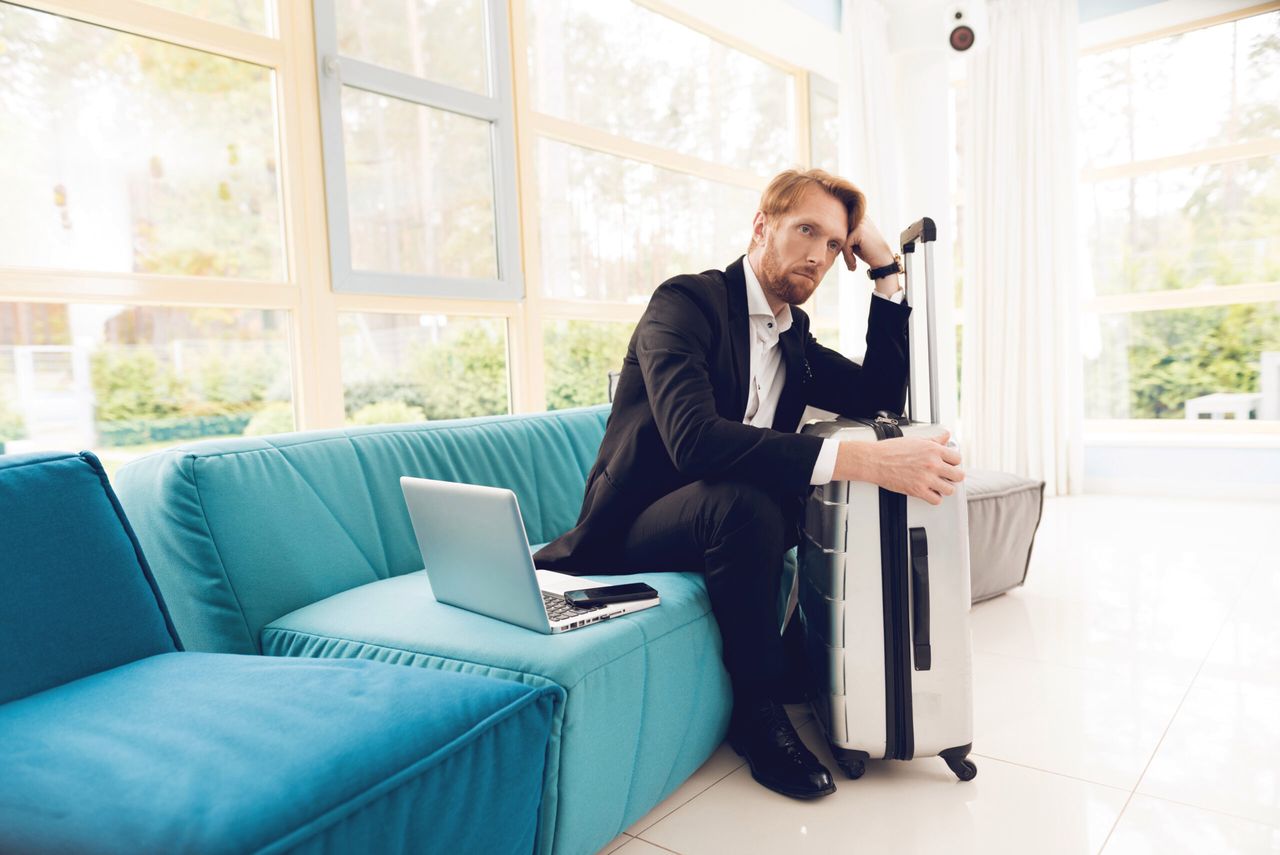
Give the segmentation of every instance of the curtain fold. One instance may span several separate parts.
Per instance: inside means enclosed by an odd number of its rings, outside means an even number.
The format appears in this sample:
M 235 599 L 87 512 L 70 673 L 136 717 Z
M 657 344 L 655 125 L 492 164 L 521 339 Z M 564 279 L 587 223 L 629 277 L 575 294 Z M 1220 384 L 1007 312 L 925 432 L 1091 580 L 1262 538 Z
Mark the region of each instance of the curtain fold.
M 972 468 L 997 469 L 1043 479 L 1050 496 L 1082 491 L 1082 410 L 1078 307 L 1080 259 L 1076 214 L 1077 173 L 1076 132 L 1077 8 L 1075 0 L 989 0 L 987 48 L 972 58 L 970 110 L 964 169 L 965 207 L 965 317 L 962 395 L 966 465 Z
M 842 161 L 842 173 L 866 194 L 869 215 L 893 244 L 897 232 L 904 224 L 902 209 L 902 180 L 898 126 L 896 120 L 894 61 L 890 51 L 889 14 L 881 0 L 842 0 L 842 36 L 845 47 L 839 100 L 841 139 L 849 142 Z M 861 267 L 851 275 L 839 260 L 842 297 L 840 304 L 841 351 L 859 360 L 864 352 L 867 318 L 871 286 Z

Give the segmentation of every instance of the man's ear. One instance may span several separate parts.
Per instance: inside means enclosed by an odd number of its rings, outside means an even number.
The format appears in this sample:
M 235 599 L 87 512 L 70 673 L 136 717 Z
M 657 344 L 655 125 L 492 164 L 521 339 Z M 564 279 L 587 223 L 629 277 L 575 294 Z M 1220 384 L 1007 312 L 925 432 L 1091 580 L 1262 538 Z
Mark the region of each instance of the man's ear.
M 758 242 L 763 242 L 764 238 L 764 231 L 768 220 L 767 213 L 758 210 L 753 220 L 752 241 L 753 245 Z

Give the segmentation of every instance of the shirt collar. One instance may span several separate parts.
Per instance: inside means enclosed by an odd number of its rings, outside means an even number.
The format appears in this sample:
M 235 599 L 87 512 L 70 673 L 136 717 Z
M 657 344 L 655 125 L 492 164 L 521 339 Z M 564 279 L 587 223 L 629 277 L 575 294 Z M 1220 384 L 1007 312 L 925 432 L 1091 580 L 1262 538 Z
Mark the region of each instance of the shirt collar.
M 792 326 L 792 315 L 790 305 L 784 304 L 780 312 L 775 316 L 769 305 L 760 283 L 750 261 L 749 257 L 744 257 L 743 262 L 748 311 L 749 316 L 754 318 L 761 317 L 771 320 L 776 320 L 776 327 L 779 335 L 787 331 Z

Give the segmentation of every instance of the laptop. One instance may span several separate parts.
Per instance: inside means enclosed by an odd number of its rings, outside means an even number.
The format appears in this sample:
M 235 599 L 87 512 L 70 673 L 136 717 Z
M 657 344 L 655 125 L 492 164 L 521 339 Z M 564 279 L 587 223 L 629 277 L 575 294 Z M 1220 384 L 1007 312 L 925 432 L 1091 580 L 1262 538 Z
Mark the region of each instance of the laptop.
M 402 490 L 433 592 L 438 601 L 546 634 L 564 632 L 658 605 L 659 597 L 580 609 L 564 599 L 565 592 L 609 584 L 535 568 L 516 497 L 509 489 L 448 482 L 406 476 L 401 478 Z

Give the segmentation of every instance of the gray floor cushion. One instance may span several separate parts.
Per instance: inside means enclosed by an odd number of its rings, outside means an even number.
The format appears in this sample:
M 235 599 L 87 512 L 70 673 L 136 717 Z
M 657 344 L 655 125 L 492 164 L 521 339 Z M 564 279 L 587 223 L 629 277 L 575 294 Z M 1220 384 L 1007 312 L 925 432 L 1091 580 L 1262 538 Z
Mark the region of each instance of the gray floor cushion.
M 997 471 L 969 470 L 965 477 L 969 507 L 971 594 L 974 603 L 996 596 L 1024 583 L 1026 577 L 1033 541 L 1042 515 L 1044 482 Z

